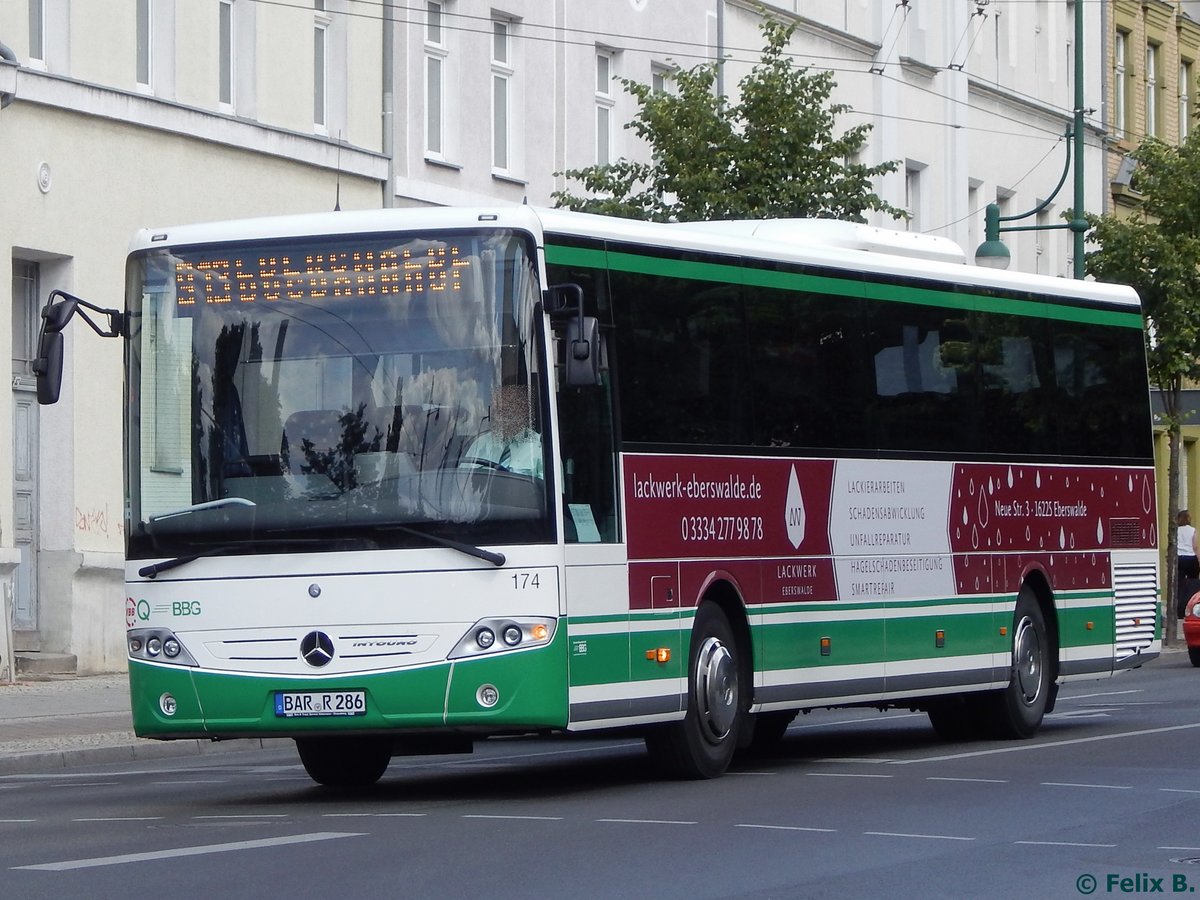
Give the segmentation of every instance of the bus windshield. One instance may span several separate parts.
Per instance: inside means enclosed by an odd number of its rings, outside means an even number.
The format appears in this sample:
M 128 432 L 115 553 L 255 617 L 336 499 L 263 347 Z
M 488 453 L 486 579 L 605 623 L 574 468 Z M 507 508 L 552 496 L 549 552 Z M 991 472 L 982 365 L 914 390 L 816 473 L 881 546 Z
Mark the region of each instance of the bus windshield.
M 291 542 L 337 549 L 428 546 L 427 536 L 481 544 L 553 541 L 545 474 L 550 467 L 542 436 L 546 402 L 535 324 L 536 280 L 526 236 L 494 230 L 415 235 L 377 235 L 164 248 L 133 256 L 129 268 L 128 556 L 135 558 L 206 552 L 273 552 Z

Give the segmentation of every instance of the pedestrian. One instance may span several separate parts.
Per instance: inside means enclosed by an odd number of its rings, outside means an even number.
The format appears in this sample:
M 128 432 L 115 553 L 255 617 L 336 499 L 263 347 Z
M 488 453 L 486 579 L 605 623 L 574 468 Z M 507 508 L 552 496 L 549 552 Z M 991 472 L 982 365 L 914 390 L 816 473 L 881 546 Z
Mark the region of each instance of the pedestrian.
M 1178 574 L 1177 597 L 1177 616 L 1182 619 L 1187 601 L 1200 587 L 1200 562 L 1197 550 L 1197 533 L 1190 521 L 1190 516 L 1187 510 L 1181 510 L 1177 517 L 1177 570 Z

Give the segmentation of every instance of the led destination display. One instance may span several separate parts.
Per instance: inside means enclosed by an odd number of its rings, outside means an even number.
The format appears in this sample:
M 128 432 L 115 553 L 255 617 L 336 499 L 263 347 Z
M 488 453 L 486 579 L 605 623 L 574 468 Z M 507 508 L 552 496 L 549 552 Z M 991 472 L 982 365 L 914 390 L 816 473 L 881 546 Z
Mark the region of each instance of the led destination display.
M 273 252 L 246 252 L 198 259 L 176 258 L 174 278 L 178 305 L 272 302 L 291 300 L 366 299 L 400 295 L 455 293 L 462 291 L 468 274 L 476 262 L 454 245 L 441 242 L 408 243 L 400 246 L 344 249 L 303 247 Z

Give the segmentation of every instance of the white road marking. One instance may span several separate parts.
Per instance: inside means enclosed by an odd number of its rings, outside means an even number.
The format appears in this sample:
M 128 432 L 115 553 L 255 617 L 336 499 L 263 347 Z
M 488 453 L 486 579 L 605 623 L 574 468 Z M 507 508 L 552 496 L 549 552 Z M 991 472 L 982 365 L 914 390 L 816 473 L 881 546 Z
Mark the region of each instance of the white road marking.
M 365 835 L 353 833 L 318 832 L 314 833 L 266 839 L 190 847 L 104 857 L 13 867 L 18 870 L 61 871 L 202 855 L 226 852 L 266 848 L 359 836 Z
M 983 750 L 910 759 L 893 760 L 891 764 L 902 765 L 957 760 L 998 754 L 1048 749 L 1132 737 L 1146 736 L 1200 728 L 1200 723 L 1189 724 L 1094 736 L 1056 741 L 1011 745 Z
M 321 817 L 338 818 L 359 818 L 382 817 L 410 817 L 415 818 L 420 817 L 424 817 L 428 814 L 422 813 L 325 813 Z
M 234 814 L 220 815 L 213 814 L 211 815 L 199 815 L 191 817 L 195 820 L 240 820 L 277 819 L 288 818 L 288 814 L 262 814 L 258 815 L 252 814 Z
M 229 782 L 225 779 L 221 779 L 203 780 L 198 779 L 194 780 L 162 781 L 150 782 L 155 786 L 176 786 L 191 785 L 214 784 L 224 784 Z
M 1089 699 L 1099 697 L 1119 696 L 1143 693 L 1142 689 L 1129 689 L 1131 690 L 1101 692 L 1079 695 L 1074 695 L 1070 697 L 1060 697 L 1058 702 L 1072 702 L 1084 699 Z
M 772 825 L 747 823 L 738 823 L 734 827 L 770 830 L 779 830 L 803 832 L 826 833 L 836 833 L 836 829 L 798 826 Z
M 660 820 L 636 819 L 602 818 L 594 821 L 605 823 L 630 824 L 654 824 L 677 825 L 694 825 L 699 823 L 692 821 Z
M 936 776 L 930 776 L 925 780 L 953 782 L 974 783 L 1001 784 L 1005 784 L 1010 783 L 1006 780 L 979 778 L 955 777 Z
M 887 779 L 895 776 L 885 774 L 863 773 L 837 773 L 815 772 L 804 773 L 811 777 L 826 777 L 849 778 L 866 778 Z
M 1032 841 L 1031 841 L 1015 841 L 1014 844 L 1023 845 L 1060 847 L 1094 848 L 1109 849 L 1117 847 L 1116 844 L 1085 843 L 1077 842 Z
M 478 814 L 464 814 L 461 818 L 472 819 L 507 820 L 536 821 L 562 821 L 564 817 L 558 816 L 518 815 Z
M 165 817 L 159 816 L 149 816 L 147 817 L 101 817 L 79 818 L 72 819 L 73 822 L 81 823 L 96 822 L 127 822 L 150 821 L 159 821 Z
M 1133 786 L 1121 785 L 1091 784 L 1085 783 L 1072 783 L 1042 782 L 1041 786 L 1069 787 L 1099 789 L 1122 790 L 1131 790 Z
M 976 841 L 975 837 L 944 835 L 882 832 L 868 831 L 863 835 L 873 836 L 926 839 L 958 841 Z
M 1163 788 L 1162 788 L 1158 790 L 1165 792 L 1169 792 L 1189 794 L 1200 794 L 1200 790 L 1192 789 Z

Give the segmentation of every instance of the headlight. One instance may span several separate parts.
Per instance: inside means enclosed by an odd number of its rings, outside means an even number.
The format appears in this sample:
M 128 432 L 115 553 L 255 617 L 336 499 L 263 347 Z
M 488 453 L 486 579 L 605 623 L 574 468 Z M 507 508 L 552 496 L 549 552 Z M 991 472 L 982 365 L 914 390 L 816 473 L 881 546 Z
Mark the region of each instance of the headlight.
M 163 628 L 130 629 L 127 633 L 127 646 L 130 659 L 154 661 L 194 667 L 198 665 L 181 641 L 171 630 Z
M 447 658 L 451 660 L 477 657 L 519 649 L 531 649 L 551 643 L 558 620 L 548 617 L 522 617 L 513 619 L 493 618 L 481 620 L 470 627 L 456 645 Z

